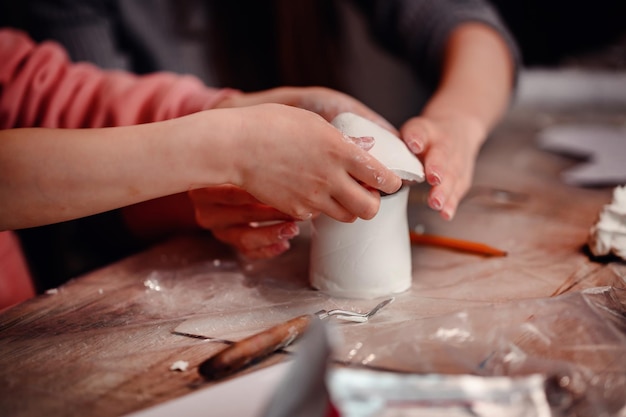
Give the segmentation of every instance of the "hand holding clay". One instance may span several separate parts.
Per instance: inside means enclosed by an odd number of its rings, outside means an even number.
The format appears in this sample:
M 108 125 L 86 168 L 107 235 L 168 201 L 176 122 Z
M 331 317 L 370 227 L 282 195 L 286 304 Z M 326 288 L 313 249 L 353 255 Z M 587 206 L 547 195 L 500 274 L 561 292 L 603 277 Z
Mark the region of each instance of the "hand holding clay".
M 312 222 L 313 230 L 311 244 L 309 278 L 313 287 L 338 297 L 359 298 L 372 298 L 406 291 L 412 283 L 411 252 L 408 230 L 407 210 L 409 187 L 404 185 L 398 192 L 381 198 L 380 210 L 373 219 L 366 221 L 358 220 L 351 224 L 338 222 L 322 215 Z M 401 140 L 393 134 L 368 120 L 351 113 L 342 113 L 331 122 L 334 126 L 345 134 L 357 137 L 373 136 L 376 142 L 369 152 L 409 183 L 424 181 L 424 173 L 422 165 Z
M 413 152 L 422 158 L 427 182 L 432 186 L 428 200 L 429 206 L 436 211 L 440 211 L 443 218 L 449 220 L 453 218 L 460 201 L 470 188 L 474 170 L 476 157 L 486 135 L 486 130 L 476 120 L 460 115 L 447 115 L 438 117 L 415 117 L 406 122 L 401 129 L 401 136 Z
M 292 218 L 277 210 L 261 203 L 245 191 L 233 186 L 218 186 L 193 191 L 189 193 L 194 205 L 196 222 L 200 227 L 211 230 L 216 238 L 232 246 L 249 259 L 257 259 L 274 257 L 288 250 L 290 246 L 290 239 L 298 235 L 299 228 Z M 243 107 L 266 103 L 278 103 L 297 107 L 317 113 L 329 122 L 342 112 L 351 112 L 372 121 L 382 127 L 393 132 L 398 131 L 380 115 L 349 95 L 325 87 L 280 87 L 272 89 L 250 93 L 233 94 L 221 102 L 218 107 L 223 108 Z M 367 144 L 359 144 L 366 150 Z
M 318 115 L 305 110 L 278 104 L 263 104 L 237 109 L 240 118 L 237 122 L 243 134 L 237 136 L 235 146 L 236 151 L 234 166 L 236 173 L 232 182 L 248 191 L 259 200 L 296 219 L 308 219 L 317 213 L 322 212 L 339 221 L 350 222 L 357 218 L 370 219 L 377 213 L 380 202 L 379 190 L 385 193 L 393 193 L 401 187 L 401 179 L 362 148 Z
M 188 192 L 194 207 L 196 222 L 200 227 L 211 230 L 214 236 L 219 240 L 232 246 L 249 259 L 257 259 L 274 257 L 288 250 L 290 246 L 288 241 L 299 234 L 299 228 L 293 218 L 273 208 L 263 204 L 247 192 L 230 184 L 193 190 Z M 267 226 L 262 224 L 268 222 Z

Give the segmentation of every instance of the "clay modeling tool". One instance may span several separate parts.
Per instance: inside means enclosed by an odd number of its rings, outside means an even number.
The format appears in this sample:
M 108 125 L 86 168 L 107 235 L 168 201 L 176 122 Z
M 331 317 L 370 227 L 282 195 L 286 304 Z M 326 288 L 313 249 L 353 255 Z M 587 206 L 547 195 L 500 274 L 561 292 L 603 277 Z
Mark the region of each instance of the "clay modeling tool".
M 416 244 L 436 246 L 447 248 L 470 253 L 487 256 L 503 257 L 507 255 L 507 252 L 487 245 L 482 243 L 463 240 L 447 237 L 416 233 L 418 232 L 410 231 L 410 239 L 412 244 Z
M 230 375 L 253 363 L 257 362 L 272 353 L 289 345 L 302 335 L 312 320 L 334 317 L 339 320 L 361 323 L 366 322 L 382 308 L 395 299 L 391 298 L 385 300 L 366 313 L 360 313 L 352 311 L 335 309 L 331 310 L 321 310 L 313 314 L 306 314 L 294 318 L 232 344 L 200 364 L 197 371 L 207 380 L 216 380 Z

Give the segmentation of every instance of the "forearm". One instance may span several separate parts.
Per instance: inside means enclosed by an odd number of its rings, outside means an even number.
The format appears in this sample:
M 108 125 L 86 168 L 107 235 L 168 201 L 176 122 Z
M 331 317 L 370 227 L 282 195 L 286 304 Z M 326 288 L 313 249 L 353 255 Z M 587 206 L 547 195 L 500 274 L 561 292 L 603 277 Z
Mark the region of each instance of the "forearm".
M 477 23 L 469 23 L 459 26 L 451 35 L 446 46 L 441 81 L 435 93 L 425 108 L 422 115 L 433 118 L 455 116 L 463 117 L 475 125 L 476 131 L 481 131 L 483 138 L 501 117 L 508 107 L 514 82 L 514 60 L 506 43 L 496 31 L 483 24 Z
M 63 221 L 97 213 L 184 191 L 199 186 L 228 182 L 230 172 L 226 132 L 220 132 L 220 115 L 210 111 L 169 121 L 126 127 L 98 129 L 17 129 L 0 131 L 0 229 L 15 229 Z M 210 142 L 206 137 L 210 131 Z M 209 131 L 205 126 L 214 127 Z

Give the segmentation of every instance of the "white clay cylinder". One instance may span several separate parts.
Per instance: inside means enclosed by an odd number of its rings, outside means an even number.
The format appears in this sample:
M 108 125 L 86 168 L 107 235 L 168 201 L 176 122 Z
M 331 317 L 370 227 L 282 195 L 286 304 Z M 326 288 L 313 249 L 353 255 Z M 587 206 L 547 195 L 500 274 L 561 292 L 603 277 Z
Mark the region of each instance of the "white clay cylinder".
M 411 253 L 407 215 L 409 187 L 404 185 L 401 190 L 392 195 L 382 197 L 379 212 L 372 220 L 357 219 L 354 223 L 342 223 L 323 215 L 313 221 L 310 260 L 310 282 L 313 287 L 336 297 L 369 299 L 402 292 L 410 288 L 412 280 L 412 270 Z
M 402 292 L 410 288 L 412 281 L 411 251 L 407 213 L 409 187 L 405 184 L 397 193 L 381 197 L 380 209 L 372 220 L 357 219 L 354 223 L 342 223 L 322 214 L 312 221 L 312 228 L 309 276 L 312 287 L 336 297 L 370 299 Z M 424 179 L 423 167 L 417 158 L 409 151 L 404 142 L 388 131 L 370 121 L 350 113 L 342 113 L 333 120 L 332 124 L 345 134 L 354 137 L 373 136 L 376 142 L 369 152 L 406 181 L 418 182 Z

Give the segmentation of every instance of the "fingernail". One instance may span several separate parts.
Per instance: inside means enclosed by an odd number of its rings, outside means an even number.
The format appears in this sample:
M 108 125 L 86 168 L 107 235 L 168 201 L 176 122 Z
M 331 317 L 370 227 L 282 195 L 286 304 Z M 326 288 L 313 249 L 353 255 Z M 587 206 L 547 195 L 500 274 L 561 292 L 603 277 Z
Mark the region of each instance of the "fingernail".
M 424 147 L 422 142 L 416 139 L 410 139 L 407 144 L 409 148 L 413 153 L 418 154 L 422 152 Z
M 447 208 L 446 209 L 441 211 L 441 215 L 444 219 L 449 221 L 450 219 L 451 221 L 454 216 L 454 210 Z
M 442 209 L 443 207 L 443 203 L 440 198 L 436 197 L 432 197 L 429 202 L 429 206 L 433 209 L 438 211 Z
M 353 143 L 354 143 L 361 148 L 365 150 L 367 150 L 371 149 L 374 145 L 375 141 L 374 137 L 370 136 L 364 136 L 360 137 L 350 137 Z
M 299 227 L 294 223 L 289 223 L 285 225 L 279 230 L 279 239 L 286 240 L 286 239 L 290 239 L 298 235 L 299 233 Z
M 439 174 L 435 172 L 432 172 L 428 177 L 428 181 L 430 185 L 436 186 L 441 184 L 441 178 Z

